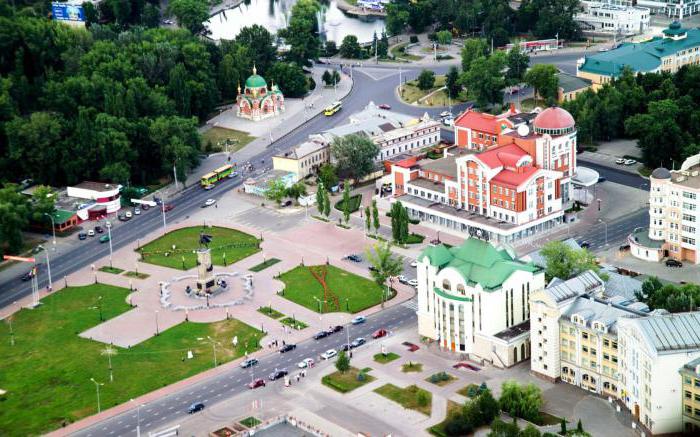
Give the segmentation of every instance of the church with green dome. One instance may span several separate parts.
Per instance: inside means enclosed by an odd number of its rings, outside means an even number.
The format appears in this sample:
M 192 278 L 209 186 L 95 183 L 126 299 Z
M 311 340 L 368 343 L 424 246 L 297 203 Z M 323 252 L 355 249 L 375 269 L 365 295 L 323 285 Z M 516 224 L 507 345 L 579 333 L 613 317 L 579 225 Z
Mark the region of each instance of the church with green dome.
M 237 116 L 256 121 L 276 116 L 285 110 L 284 97 L 278 86 L 273 83 L 269 89 L 267 83 L 263 77 L 257 74 L 256 67 L 253 65 L 253 73 L 245 82 L 245 87 L 242 93 L 240 83 L 238 87 L 237 106 Z

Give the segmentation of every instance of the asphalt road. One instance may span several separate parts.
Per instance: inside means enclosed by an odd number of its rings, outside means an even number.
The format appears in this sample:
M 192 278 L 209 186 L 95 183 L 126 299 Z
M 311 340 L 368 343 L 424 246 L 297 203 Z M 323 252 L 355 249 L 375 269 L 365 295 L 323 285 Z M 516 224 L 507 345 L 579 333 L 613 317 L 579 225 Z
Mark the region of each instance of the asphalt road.
M 103 437 L 136 435 L 137 422 L 140 414 L 140 430 L 143 436 L 150 431 L 161 430 L 175 425 L 188 416 L 187 409 L 193 402 L 204 402 L 205 410 L 197 414 L 206 414 L 206 408 L 248 390 L 247 384 L 256 378 L 264 378 L 268 386 L 257 389 L 264 400 L 265 391 L 275 384 L 284 384 L 283 380 L 270 381 L 267 376 L 276 369 L 286 369 L 294 376 L 299 370 L 296 364 L 306 358 L 312 358 L 317 362 L 316 366 L 307 372 L 312 378 L 319 368 L 331 364 L 321 361 L 320 354 L 331 348 L 338 350 L 341 345 L 358 337 L 363 337 L 368 342 L 359 348 L 374 347 L 382 339 L 373 340 L 371 334 L 379 328 L 394 331 L 400 328 L 413 328 L 416 322 L 415 311 L 402 304 L 392 307 L 368 317 L 364 324 L 354 326 L 346 325 L 344 330 L 318 341 L 310 339 L 298 344 L 295 350 L 282 354 L 275 352 L 264 355 L 250 354 L 259 359 L 259 364 L 249 369 L 242 369 L 236 366 L 223 373 L 190 386 L 141 407 L 138 415 L 135 408 L 85 429 L 73 435 L 88 437 L 98 436 Z

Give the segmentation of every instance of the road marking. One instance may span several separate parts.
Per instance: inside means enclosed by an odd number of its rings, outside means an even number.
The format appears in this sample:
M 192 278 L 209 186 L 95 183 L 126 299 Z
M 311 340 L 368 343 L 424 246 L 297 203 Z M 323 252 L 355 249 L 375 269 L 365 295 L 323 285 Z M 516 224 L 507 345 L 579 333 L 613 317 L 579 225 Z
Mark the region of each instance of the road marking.
M 172 406 L 168 409 L 171 410 L 172 410 L 176 407 L 174 406 Z
M 153 422 L 148 422 L 150 423 L 146 423 L 145 426 L 146 427 L 150 426 L 152 423 Z
M 210 393 L 214 393 L 215 391 L 215 389 L 213 389 L 208 392 Z
M 156 412 L 152 415 L 157 416 L 159 415 L 159 412 Z
M 228 387 L 228 384 L 225 384 L 223 387 L 224 389 Z
M 124 421 L 118 421 L 117 424 L 120 424 Z

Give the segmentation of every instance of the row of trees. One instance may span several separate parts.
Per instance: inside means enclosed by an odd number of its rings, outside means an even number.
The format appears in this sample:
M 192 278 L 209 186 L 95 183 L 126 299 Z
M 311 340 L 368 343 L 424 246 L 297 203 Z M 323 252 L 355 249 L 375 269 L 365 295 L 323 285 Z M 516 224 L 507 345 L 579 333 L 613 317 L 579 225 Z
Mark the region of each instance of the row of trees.
M 402 205 L 400 201 L 397 201 L 392 204 L 390 212 L 391 219 L 392 237 L 395 242 L 399 243 L 403 243 L 407 241 L 409 234 L 409 217 L 406 208 Z
M 512 9 L 507 0 L 396 0 L 386 7 L 387 14 L 386 25 L 388 32 L 393 35 L 401 33 L 409 28 L 416 33 L 420 33 L 433 24 L 438 31 L 445 30 L 464 35 L 479 35 L 490 41 L 497 47 L 507 44 L 512 36 L 519 34 L 528 34 L 536 38 L 550 38 L 577 39 L 581 36 L 579 27 L 573 18 L 579 7 L 578 0 L 523 0 L 517 11 Z
M 636 75 L 628 69 L 624 70 L 619 78 L 603 85 L 597 92 L 589 90 L 578 95 L 575 100 L 564 103 L 563 107 L 573 115 L 577 123 L 579 142 L 586 144 L 628 136 L 638 139 L 643 161 L 649 169 L 664 165 L 668 168 L 679 167 L 685 158 L 700 152 L 700 66 L 692 65 L 681 68 L 677 73 L 660 72 Z
M 636 298 L 640 301 L 646 303 L 652 310 L 659 309 L 665 309 L 672 313 L 680 312 L 693 311 L 700 305 L 700 286 L 696 284 L 684 284 L 679 286 L 671 283 L 664 284 L 655 277 L 650 277 L 643 282 L 641 290 L 635 293 Z
M 359 41 L 355 35 L 348 35 L 343 38 L 339 51 L 340 57 L 351 59 L 366 59 L 376 56 L 380 58 L 386 58 L 388 54 L 389 43 L 387 34 L 383 31 L 379 39 L 375 31 L 371 45 L 364 48 L 360 45 Z M 326 45 L 326 51 L 328 54 L 328 42 Z

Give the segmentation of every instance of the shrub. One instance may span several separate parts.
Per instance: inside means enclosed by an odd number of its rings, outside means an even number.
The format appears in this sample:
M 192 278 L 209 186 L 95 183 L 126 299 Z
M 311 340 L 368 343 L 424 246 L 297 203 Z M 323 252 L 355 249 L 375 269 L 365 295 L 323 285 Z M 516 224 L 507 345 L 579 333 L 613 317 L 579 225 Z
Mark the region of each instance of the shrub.
M 427 392 L 420 390 L 417 394 L 417 402 L 420 407 L 424 407 L 428 405 L 430 401 L 430 399 Z
M 533 384 L 528 384 L 522 387 L 516 381 L 505 381 L 502 386 L 502 393 L 499 402 L 501 410 L 508 412 L 512 415 L 536 423 L 540 421 L 540 410 L 543 403 L 543 399 L 539 388 Z

